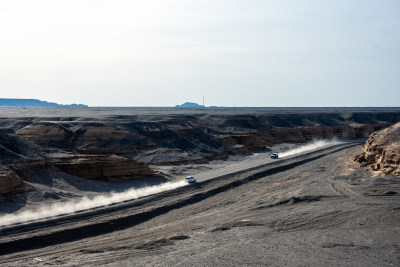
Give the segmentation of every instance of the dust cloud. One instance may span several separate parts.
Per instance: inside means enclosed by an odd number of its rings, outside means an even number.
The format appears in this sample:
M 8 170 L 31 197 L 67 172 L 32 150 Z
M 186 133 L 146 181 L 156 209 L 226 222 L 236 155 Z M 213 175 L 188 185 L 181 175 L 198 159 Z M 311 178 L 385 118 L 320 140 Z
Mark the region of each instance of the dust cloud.
M 178 188 L 187 185 L 186 181 L 169 182 L 158 185 L 136 189 L 132 188 L 126 191 L 117 193 L 115 192 L 99 195 L 92 198 L 84 197 L 76 200 L 60 203 L 55 203 L 50 205 L 46 205 L 34 210 L 28 210 L 16 213 L 0 216 L 0 226 L 4 226 L 14 224 L 38 220 L 52 217 L 60 215 L 70 214 L 76 212 L 117 203 L 142 197 Z
M 331 139 L 333 140 L 320 140 L 314 141 L 293 149 L 280 153 L 279 154 L 279 158 L 282 158 L 294 155 L 299 154 L 313 150 L 329 146 L 338 144 L 341 142 L 335 139 Z

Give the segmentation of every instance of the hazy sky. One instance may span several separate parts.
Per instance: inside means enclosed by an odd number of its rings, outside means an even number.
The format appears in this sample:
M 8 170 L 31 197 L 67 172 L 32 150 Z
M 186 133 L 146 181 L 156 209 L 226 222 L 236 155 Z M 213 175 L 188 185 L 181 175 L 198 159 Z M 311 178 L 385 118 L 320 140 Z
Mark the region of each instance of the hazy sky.
M 0 0 L 0 98 L 34 98 L 61 103 L 82 103 L 94 106 L 170 106 L 188 101 L 201 103 L 203 94 L 207 105 L 228 106 L 400 106 L 400 0 L 394 0 L 235 0 L 71 0 Z

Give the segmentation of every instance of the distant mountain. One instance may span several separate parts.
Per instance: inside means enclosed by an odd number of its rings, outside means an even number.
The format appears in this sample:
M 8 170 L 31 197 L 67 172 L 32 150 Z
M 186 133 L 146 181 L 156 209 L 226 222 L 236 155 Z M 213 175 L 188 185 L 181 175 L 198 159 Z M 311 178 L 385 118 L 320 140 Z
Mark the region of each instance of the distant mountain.
M 0 106 L 15 107 L 88 107 L 87 105 L 79 104 L 64 105 L 51 102 L 43 101 L 36 99 L 12 99 L 0 98 Z
M 185 104 L 180 105 L 176 105 L 176 107 L 185 107 L 198 108 L 202 108 L 205 106 L 201 105 L 200 105 L 196 103 L 188 102 L 183 103 Z

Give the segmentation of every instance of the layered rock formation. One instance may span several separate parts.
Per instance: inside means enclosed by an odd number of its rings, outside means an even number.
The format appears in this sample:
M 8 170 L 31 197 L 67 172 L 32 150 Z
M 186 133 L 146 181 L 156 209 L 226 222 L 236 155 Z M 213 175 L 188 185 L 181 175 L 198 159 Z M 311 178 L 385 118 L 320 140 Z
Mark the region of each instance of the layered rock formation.
M 375 171 L 380 172 L 386 175 L 391 174 L 398 176 L 400 176 L 400 123 L 399 123 L 380 131 L 373 133 L 369 138 L 363 147 L 363 151 L 361 155 L 357 156 L 356 159 L 362 166 L 367 167 Z
M 39 151 L 40 150 L 35 144 L 17 136 L 13 130 L 9 129 L 0 129 L 0 199 L 8 195 L 13 192 L 18 192 L 23 185 L 23 179 L 14 172 L 13 167 L 16 164 L 33 160 L 37 160 L 42 157 Z
M 138 162 L 133 159 L 127 159 L 122 157 L 112 156 L 106 157 L 87 157 L 80 159 L 74 159 L 69 161 L 65 161 L 55 164 L 55 166 L 69 174 L 90 179 L 109 181 L 119 181 L 127 179 L 132 179 L 132 177 L 138 177 L 153 176 L 158 175 L 150 169 L 148 165 L 142 162 Z
M 305 142 L 315 139 L 343 138 L 347 139 L 358 138 L 366 138 L 373 132 L 384 128 L 400 120 L 400 111 L 382 111 L 344 112 L 340 110 L 328 112 L 322 111 L 281 112 L 271 111 L 253 113 L 253 109 L 234 109 L 221 112 L 201 109 L 201 112 L 190 109 L 185 113 L 179 114 L 173 113 L 182 109 L 171 110 L 167 109 L 158 113 L 135 115 L 128 109 L 121 115 L 106 115 L 108 110 L 101 110 L 102 115 L 96 115 L 97 109 L 87 108 L 88 115 L 82 116 L 81 111 L 72 109 L 64 116 L 52 117 L 52 113 L 34 117 L 0 117 L 0 165 L 4 170 L 0 176 L 0 194 L 5 194 L 20 186 L 28 177 L 30 170 L 40 168 L 54 168 L 71 175 L 97 180 L 116 181 L 158 175 L 150 169 L 152 165 L 178 164 L 202 162 L 226 157 L 230 154 L 247 153 L 251 150 L 264 149 L 281 142 Z M 386 152 L 385 157 L 388 161 L 379 167 L 389 171 L 390 158 L 395 161 L 394 156 Z
M 149 176 L 159 176 L 159 174 L 151 170 L 148 164 L 126 157 L 112 155 L 123 152 L 123 147 L 117 144 L 123 134 L 116 128 L 103 125 L 93 125 L 68 128 L 57 123 L 41 122 L 27 125 L 16 131 L 10 128 L 6 129 L 0 129 L 0 199 L 14 192 L 19 193 L 23 188 L 23 180 L 29 180 L 33 171 L 40 169 L 44 170 L 54 167 L 66 173 L 85 178 L 104 181 L 116 181 Z M 94 154 L 87 154 L 91 146 Z
M 16 190 L 22 186 L 23 182 L 21 178 L 14 172 L 7 168 L 3 166 L 0 170 L 0 199 Z

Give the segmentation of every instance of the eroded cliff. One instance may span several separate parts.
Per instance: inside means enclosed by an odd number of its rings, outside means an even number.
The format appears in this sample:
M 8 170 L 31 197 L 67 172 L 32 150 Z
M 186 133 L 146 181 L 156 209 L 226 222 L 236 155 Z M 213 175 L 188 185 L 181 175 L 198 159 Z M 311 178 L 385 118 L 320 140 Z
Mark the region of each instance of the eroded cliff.
M 383 130 L 373 133 L 369 138 L 363 147 L 363 151 L 361 155 L 357 156 L 356 159 L 362 166 L 367 167 L 373 170 L 373 171 L 380 172 L 386 175 L 391 174 L 398 176 L 400 176 L 400 122 Z

